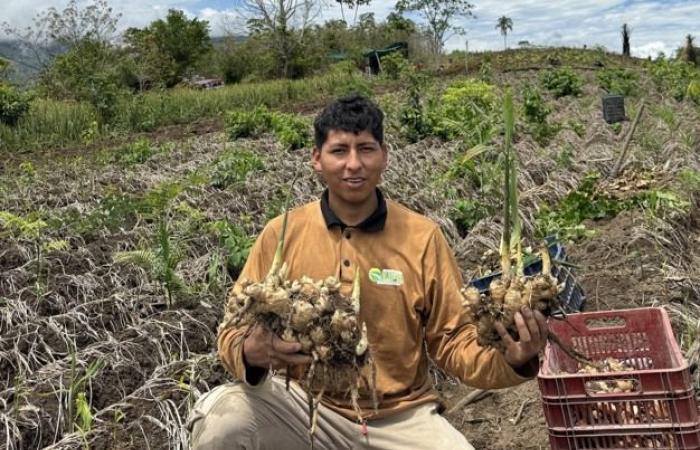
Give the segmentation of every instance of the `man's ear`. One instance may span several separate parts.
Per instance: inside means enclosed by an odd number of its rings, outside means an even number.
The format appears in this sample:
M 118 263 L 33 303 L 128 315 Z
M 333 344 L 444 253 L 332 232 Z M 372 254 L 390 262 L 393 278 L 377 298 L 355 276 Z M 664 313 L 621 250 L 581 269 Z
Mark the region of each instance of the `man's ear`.
M 320 156 L 321 158 L 321 151 L 318 147 L 314 147 L 312 151 L 311 160 L 312 164 L 312 168 L 313 168 L 315 172 L 320 173 L 321 171 Z

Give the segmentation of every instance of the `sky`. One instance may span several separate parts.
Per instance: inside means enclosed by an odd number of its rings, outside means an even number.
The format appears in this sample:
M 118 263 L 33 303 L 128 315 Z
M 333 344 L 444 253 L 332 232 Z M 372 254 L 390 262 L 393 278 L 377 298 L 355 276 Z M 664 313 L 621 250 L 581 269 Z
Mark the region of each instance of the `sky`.
M 512 18 L 513 28 L 507 38 L 509 47 L 517 47 L 518 41 L 528 41 L 533 45 L 556 46 L 603 46 L 612 51 L 621 51 L 620 28 L 626 22 L 631 29 L 631 50 L 634 57 L 656 56 L 661 51 L 668 55 L 682 44 L 687 33 L 699 37 L 696 42 L 700 43 L 700 0 L 589 0 L 585 2 L 577 0 L 560 0 L 554 1 L 532 0 L 505 1 L 501 0 L 472 0 L 474 18 L 459 20 L 459 24 L 468 32 L 464 36 L 454 35 L 447 41 L 446 50 L 465 48 L 467 39 L 470 51 L 503 49 L 503 38 L 495 27 L 498 18 L 503 15 Z M 181 9 L 189 16 L 209 21 L 212 35 L 221 35 L 226 28 L 231 29 L 239 12 L 236 6 L 240 0 L 107 0 L 114 10 L 122 15 L 118 25 L 122 29 L 133 26 L 142 28 L 152 21 L 164 17 L 170 8 Z M 7 22 L 16 27 L 28 26 L 36 14 L 51 7 L 64 8 L 69 0 L 0 0 L 0 23 Z M 382 20 L 394 7 L 396 1 L 372 0 L 370 5 L 361 7 L 358 13 L 373 12 L 377 20 Z M 325 0 L 326 4 L 317 20 L 318 22 L 341 17 L 340 9 L 333 0 Z M 347 20 L 352 22 L 352 15 L 346 11 Z M 421 17 L 413 16 L 414 21 L 421 22 Z

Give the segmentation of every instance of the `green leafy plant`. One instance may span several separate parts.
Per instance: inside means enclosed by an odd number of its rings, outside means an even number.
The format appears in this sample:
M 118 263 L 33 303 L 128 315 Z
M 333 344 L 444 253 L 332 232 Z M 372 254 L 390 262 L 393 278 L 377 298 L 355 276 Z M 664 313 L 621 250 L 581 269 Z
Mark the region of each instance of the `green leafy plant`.
M 552 208 L 546 205 L 542 207 L 536 216 L 535 229 L 538 236 L 542 238 L 552 235 L 556 235 L 565 240 L 590 236 L 593 232 L 581 224 L 585 219 L 600 219 L 613 217 L 625 208 L 623 203 L 613 199 L 599 198 L 596 194 L 597 182 L 601 175 L 594 171 L 583 178 L 576 190 L 569 193 L 556 207 Z
M 30 242 L 34 246 L 36 255 L 36 269 L 35 273 L 36 279 L 36 290 L 38 295 L 41 291 L 41 276 L 43 269 L 44 252 L 47 251 L 46 244 L 51 241 L 47 239 L 46 232 L 49 224 L 37 216 L 29 216 L 26 218 L 18 216 L 6 211 L 0 211 L 0 230 L 4 229 L 11 235 L 18 239 Z
M 545 101 L 539 91 L 535 88 L 531 86 L 526 86 L 523 92 L 523 110 L 527 125 L 527 130 L 540 145 L 547 145 L 552 137 L 556 135 L 560 128 L 558 125 L 548 123 L 548 117 L 551 112 L 551 108 L 546 105 Z
M 696 103 L 700 105 L 700 80 L 692 80 L 689 84 L 687 90 L 687 94 L 686 92 L 687 97 Z
M 454 208 L 450 212 L 450 218 L 455 224 L 460 236 L 464 236 L 473 228 L 476 223 L 485 218 L 491 216 L 496 212 L 496 208 L 492 205 L 483 203 L 477 199 L 460 199 L 455 204 Z
M 114 153 L 114 161 L 128 166 L 129 165 L 140 164 L 145 162 L 160 150 L 157 147 L 153 146 L 149 140 L 144 138 L 140 138 L 133 142 L 122 146 Z
M 403 55 L 397 52 L 381 57 L 382 71 L 382 75 L 392 80 L 399 80 L 405 72 L 409 69 L 409 63 Z
M 235 111 L 231 111 L 227 113 L 226 120 L 227 130 L 230 138 L 235 139 L 249 137 L 255 137 L 268 130 L 271 125 L 269 112 L 265 106 L 260 106 L 250 111 L 241 110 Z
M 86 398 L 85 392 L 79 392 L 75 400 L 75 405 L 77 416 L 76 425 L 81 434 L 85 435 L 90 431 L 93 419 L 93 416 L 91 410 L 90 405 Z
M 677 101 L 682 101 L 688 93 L 688 88 L 693 81 L 700 82 L 700 71 L 691 64 L 681 60 L 672 60 L 660 59 L 649 64 L 648 68 L 652 78 L 659 89 L 669 94 Z
M 621 94 L 627 96 L 636 94 L 637 90 L 638 75 L 631 70 L 622 68 L 606 68 L 597 72 L 597 77 L 600 87 L 610 94 Z
M 184 256 L 182 251 L 179 246 L 173 244 L 167 222 L 164 218 L 159 223 L 157 239 L 157 247 L 154 249 L 148 249 L 120 252 L 114 253 L 114 262 L 119 263 L 132 264 L 142 268 L 154 279 L 158 281 L 165 292 L 167 301 L 168 308 L 172 307 L 174 295 L 185 290 L 186 286 L 183 280 L 176 272 L 177 267 Z
M 573 158 L 575 153 L 575 149 L 573 145 L 569 143 L 567 143 L 555 154 L 554 159 L 558 166 L 566 169 L 570 169 L 573 164 Z
M 400 107 L 399 114 L 400 132 L 402 136 L 412 143 L 417 142 L 430 134 L 430 128 L 427 122 L 425 108 L 423 102 L 424 92 L 427 86 L 427 79 L 422 73 L 412 68 L 405 70 L 403 75 L 406 85 L 406 98 L 404 102 Z
M 103 361 L 99 360 L 93 361 L 85 370 L 85 372 L 80 377 L 75 346 L 70 349 L 70 385 L 68 386 L 66 403 L 68 408 L 67 415 L 69 420 L 67 421 L 68 431 L 73 431 L 72 428 L 76 428 L 83 436 L 90 431 L 93 418 L 89 403 L 86 398 L 86 385 L 91 382 L 104 365 Z
M 539 91 L 535 88 L 531 86 L 526 86 L 523 91 L 523 110 L 525 119 L 529 122 L 534 123 L 545 123 L 548 117 L 551 112 L 551 108 L 547 106 Z
M 22 93 L 15 87 L 0 82 L 0 123 L 10 126 L 15 126 L 22 117 L 29 111 L 30 97 Z
M 491 136 L 496 122 L 497 104 L 496 88 L 489 84 L 476 80 L 465 80 L 454 83 L 448 87 L 431 113 L 431 126 L 438 135 L 446 139 L 461 139 L 469 146 L 487 142 Z
M 224 253 L 227 267 L 230 273 L 239 273 L 246 261 L 254 240 L 246 233 L 244 229 L 225 220 L 219 220 L 209 224 L 208 228 L 219 240 Z
M 293 114 L 277 113 L 271 113 L 271 123 L 272 129 L 279 142 L 286 148 L 291 150 L 295 150 L 311 146 L 311 141 L 310 124 L 304 119 L 299 116 Z
M 540 81 L 543 87 L 552 92 L 557 99 L 564 96 L 577 96 L 581 94 L 581 90 L 583 83 L 582 79 L 574 73 L 572 69 L 564 67 L 558 69 L 545 71 L 540 77 Z
M 258 137 L 271 130 L 282 145 L 289 149 L 293 150 L 309 146 L 311 141 L 310 124 L 304 119 L 296 115 L 270 111 L 264 107 L 259 107 L 251 111 L 232 111 L 228 113 L 226 121 L 229 135 L 232 140 L 245 137 Z
M 685 168 L 680 171 L 677 176 L 678 183 L 680 184 L 680 190 L 684 192 L 691 193 L 695 193 L 700 192 L 700 171 L 688 168 Z
M 535 227 L 537 235 L 542 238 L 546 236 L 557 235 L 562 239 L 568 240 L 591 236 L 595 232 L 586 228 L 582 222 L 586 220 L 596 220 L 612 218 L 618 215 L 622 211 L 636 209 L 640 209 L 648 211 L 653 214 L 682 210 L 688 207 L 688 202 L 684 200 L 677 194 L 669 190 L 649 189 L 637 192 L 627 198 L 616 198 L 598 190 L 599 173 L 591 172 L 582 179 L 577 189 L 571 192 L 554 207 L 542 206 L 536 216 Z
M 246 150 L 236 148 L 226 153 L 214 164 L 210 179 L 210 184 L 215 187 L 221 189 L 244 182 L 248 174 L 253 171 L 262 170 L 264 167 L 262 160 L 256 154 Z

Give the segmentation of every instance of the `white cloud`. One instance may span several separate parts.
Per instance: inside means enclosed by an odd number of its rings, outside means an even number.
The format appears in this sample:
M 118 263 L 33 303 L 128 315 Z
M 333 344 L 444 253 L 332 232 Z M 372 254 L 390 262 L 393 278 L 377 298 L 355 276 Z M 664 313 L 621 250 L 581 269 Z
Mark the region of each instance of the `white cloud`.
M 641 58 L 645 58 L 650 56 L 654 58 L 662 51 L 666 56 L 670 56 L 673 52 L 673 49 L 665 44 L 664 42 L 658 41 L 656 42 L 651 42 L 638 47 L 632 46 L 630 50 L 632 55 Z

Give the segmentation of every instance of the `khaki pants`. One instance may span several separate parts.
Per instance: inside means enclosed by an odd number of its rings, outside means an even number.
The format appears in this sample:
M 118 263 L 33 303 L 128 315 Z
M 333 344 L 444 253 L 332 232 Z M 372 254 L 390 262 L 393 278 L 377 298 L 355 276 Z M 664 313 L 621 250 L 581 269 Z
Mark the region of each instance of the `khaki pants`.
M 289 392 L 285 388 L 284 378 L 270 377 L 259 385 L 251 387 L 239 382 L 224 384 L 203 395 L 196 403 L 188 422 L 193 450 L 232 450 L 236 449 L 257 450 L 306 450 L 310 448 L 307 396 L 296 383 L 291 382 Z M 323 405 L 319 405 L 316 433 L 314 437 L 315 449 L 383 449 L 390 450 L 409 449 L 474 450 L 463 435 L 449 424 L 447 420 L 437 413 L 435 403 L 428 403 L 387 418 L 367 422 L 367 435 L 362 435 L 360 425 L 343 417 Z

